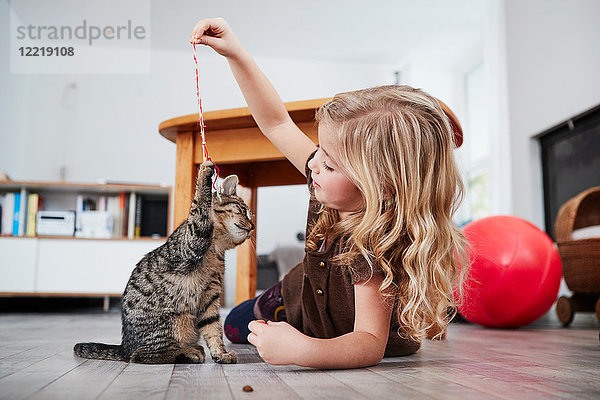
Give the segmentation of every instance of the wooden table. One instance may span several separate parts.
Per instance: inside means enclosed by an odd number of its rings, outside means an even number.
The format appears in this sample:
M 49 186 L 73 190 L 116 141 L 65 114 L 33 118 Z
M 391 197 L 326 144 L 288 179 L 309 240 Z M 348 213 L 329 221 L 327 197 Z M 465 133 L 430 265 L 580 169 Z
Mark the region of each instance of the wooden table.
M 274 186 L 306 183 L 306 179 L 259 130 L 248 108 L 235 108 L 204 113 L 206 142 L 210 156 L 220 169 L 221 178 L 235 173 L 239 178 L 240 185 L 237 192 L 246 202 L 254 213 L 256 222 L 257 188 L 261 186 Z M 202 149 L 198 121 L 198 114 L 191 114 L 163 121 L 158 127 L 161 135 L 176 144 L 176 176 L 174 196 L 174 227 L 178 226 L 187 217 L 194 192 L 198 168 L 202 161 Z M 236 304 L 254 297 L 256 289 L 256 275 L 257 257 L 255 248 L 256 230 L 252 234 L 251 238 L 237 248 Z M 285 103 L 286 107 L 295 123 L 307 136 L 317 143 L 317 127 L 314 120 L 316 111 L 328 98 Z

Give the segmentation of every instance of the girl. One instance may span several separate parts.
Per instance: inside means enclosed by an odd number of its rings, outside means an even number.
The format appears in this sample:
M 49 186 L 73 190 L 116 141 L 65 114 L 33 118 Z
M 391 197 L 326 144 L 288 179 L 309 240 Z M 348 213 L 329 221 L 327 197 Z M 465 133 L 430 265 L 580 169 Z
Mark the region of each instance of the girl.
M 442 335 L 448 323 L 447 307 L 453 304 L 453 289 L 460 286 L 466 272 L 464 238 L 451 219 L 462 192 L 462 185 L 454 158 L 451 122 L 436 99 L 422 91 L 405 86 L 385 86 L 339 94 L 322 106 L 317 113 L 319 147 L 315 145 L 291 120 L 280 97 L 222 18 L 200 20 L 192 31 L 191 42 L 207 45 L 226 58 L 259 129 L 307 178 L 311 195 L 307 228 L 306 255 L 303 262 L 288 273 L 282 281 L 259 297 L 238 305 L 227 318 L 225 331 L 231 341 L 243 342 L 247 325 L 247 340 L 255 346 L 263 359 L 272 364 L 293 364 L 318 368 L 349 368 L 376 365 L 385 356 L 411 355 L 418 350 L 422 336 Z

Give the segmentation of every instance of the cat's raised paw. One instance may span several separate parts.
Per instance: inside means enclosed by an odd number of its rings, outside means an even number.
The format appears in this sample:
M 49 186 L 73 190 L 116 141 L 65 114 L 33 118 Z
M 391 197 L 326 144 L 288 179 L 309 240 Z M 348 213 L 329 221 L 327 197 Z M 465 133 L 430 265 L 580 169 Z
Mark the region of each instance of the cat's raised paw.
M 213 359 L 216 363 L 225 364 L 233 364 L 237 363 L 237 355 L 232 351 L 228 352 L 224 353 L 218 354 L 212 357 Z
M 200 168 L 200 173 L 198 177 L 199 181 L 201 179 L 205 179 L 206 181 L 211 180 L 211 179 L 214 174 L 215 168 L 214 164 L 210 161 L 206 161 L 204 162 L 203 162 Z

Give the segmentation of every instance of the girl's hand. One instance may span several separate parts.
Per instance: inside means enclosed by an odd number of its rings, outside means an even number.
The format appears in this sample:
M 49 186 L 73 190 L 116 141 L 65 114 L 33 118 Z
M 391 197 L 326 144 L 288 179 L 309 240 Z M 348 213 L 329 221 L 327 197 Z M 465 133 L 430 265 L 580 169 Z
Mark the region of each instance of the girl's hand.
M 249 323 L 248 327 L 251 332 L 248 336 L 248 341 L 256 347 L 260 356 L 268 363 L 275 365 L 300 364 L 300 358 L 307 350 L 307 348 L 310 344 L 310 338 L 297 330 L 286 322 L 277 322 L 257 320 Z
M 198 22 L 191 33 L 190 43 L 193 43 L 206 45 L 212 48 L 222 56 L 229 57 L 233 56 L 241 50 L 241 45 L 228 24 L 223 18 L 209 18 L 207 19 L 203 19 Z

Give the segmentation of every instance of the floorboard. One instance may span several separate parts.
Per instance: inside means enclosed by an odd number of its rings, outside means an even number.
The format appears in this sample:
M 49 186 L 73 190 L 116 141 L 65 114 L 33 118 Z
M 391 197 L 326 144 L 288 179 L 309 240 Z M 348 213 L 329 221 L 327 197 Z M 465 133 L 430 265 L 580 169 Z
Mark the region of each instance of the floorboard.
M 107 388 L 102 392 L 98 399 L 130 399 L 134 400 L 145 399 L 163 399 L 167 391 L 174 367 L 174 365 L 163 364 L 161 365 L 146 365 L 131 363 L 127 363 L 117 362 L 125 366 L 111 382 Z
M 242 346 L 238 345 L 234 350 L 239 355 L 238 364 L 230 365 L 222 365 L 225 376 L 233 399 L 248 399 L 249 395 L 256 396 L 261 399 L 301 399 L 302 397 L 297 393 L 279 376 L 274 372 L 274 367 L 263 362 L 254 349 L 250 345 L 246 346 Z M 244 386 L 250 386 L 253 392 L 244 392 Z
M 206 399 L 233 399 L 227 380 L 223 371 L 223 367 L 218 364 L 207 363 L 199 365 L 181 364 L 176 365 L 171 376 L 169 387 L 167 388 L 166 400 L 189 398 Z
M 381 374 L 369 369 L 357 369 L 355 370 L 346 370 L 326 371 L 325 374 L 330 376 L 335 380 L 343 384 L 345 388 L 353 391 L 366 399 L 372 398 L 375 393 L 378 398 L 395 399 L 393 398 L 410 399 L 421 399 L 428 400 L 437 398 L 419 390 L 418 387 L 411 385 L 403 379 L 399 380 L 392 376 Z M 353 398 L 357 396 L 350 393 L 348 395 L 340 398 Z
M 120 343 L 120 314 L 114 311 L 108 312 L 72 312 L 57 314 L 0 314 L 0 399 L 163 399 L 170 400 L 195 398 L 202 399 L 391 399 L 527 399 L 600 399 L 600 343 L 598 339 L 599 322 L 591 318 L 576 320 L 571 328 L 561 328 L 558 322 L 547 319 L 520 329 L 491 329 L 468 324 L 451 324 L 445 341 L 424 341 L 422 348 L 417 354 L 407 357 L 387 358 L 377 365 L 369 368 L 325 371 L 293 366 L 272 366 L 263 362 L 252 345 L 228 344 L 228 348 L 238 353 L 238 365 L 216 365 L 209 356 L 204 364 L 154 365 L 127 364 L 123 362 L 80 359 L 73 354 L 72 347 L 77 342 L 96 341 L 110 343 Z M 252 392 L 243 391 L 244 386 L 252 386 Z
M 0 389 L 3 399 L 27 398 L 42 390 L 46 386 L 55 381 L 75 368 L 86 360 L 74 358 L 70 351 L 67 353 L 59 353 L 35 363 L 12 374 L 0 380 Z
M 56 343 L 52 342 L 34 346 L 26 350 L 17 352 L 9 356 L 2 359 L 0 365 L 0 379 L 1 379 L 15 373 L 36 363 L 52 356 L 58 352 L 57 345 Z
M 82 400 L 98 398 L 121 373 L 127 364 L 115 361 L 95 360 L 86 360 L 75 368 L 51 382 L 33 395 L 30 399 L 54 399 L 58 400 L 69 399 L 78 399 Z
M 393 391 L 396 386 L 400 384 L 413 388 L 418 394 L 413 398 L 430 398 L 437 399 L 458 398 L 466 400 L 475 399 L 483 399 L 487 398 L 496 399 L 500 397 L 487 394 L 487 392 L 478 390 L 467 385 L 462 382 L 457 382 L 455 374 L 450 374 L 450 379 L 442 373 L 437 373 L 431 367 L 435 361 L 417 361 L 409 363 L 389 362 L 383 362 L 376 366 L 368 369 L 383 376 L 396 383 L 391 386 Z

